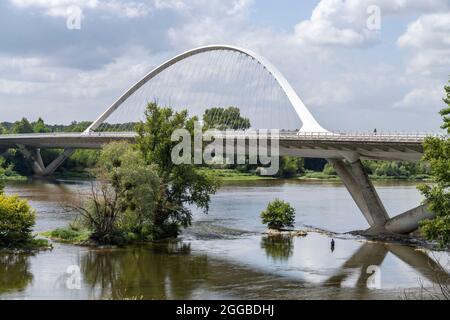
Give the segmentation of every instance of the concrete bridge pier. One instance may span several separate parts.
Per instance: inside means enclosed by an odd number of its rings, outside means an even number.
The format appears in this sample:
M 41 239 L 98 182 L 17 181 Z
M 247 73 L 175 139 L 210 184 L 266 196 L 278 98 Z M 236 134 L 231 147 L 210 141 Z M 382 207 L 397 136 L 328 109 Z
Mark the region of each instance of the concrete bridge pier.
M 53 160 L 49 165 L 45 166 L 41 155 L 40 148 L 34 148 L 30 149 L 23 145 L 17 145 L 17 146 L 24 156 L 32 162 L 32 166 L 35 176 L 42 177 L 49 176 L 53 174 L 60 165 L 72 155 L 76 151 L 73 149 L 64 149 L 63 153 Z
M 348 167 L 342 159 L 327 159 L 341 179 L 370 226 L 376 229 L 384 229 L 384 226 L 389 219 L 389 217 L 383 205 L 360 160 L 358 159 L 353 162 Z
M 435 214 L 427 210 L 426 205 L 421 205 L 396 216 L 391 219 L 386 210 L 361 161 L 357 155 L 353 154 L 348 154 L 344 156 L 350 164 L 346 164 L 343 159 L 327 159 L 341 179 L 344 184 L 367 221 L 370 227 L 365 233 L 370 234 L 390 233 L 405 234 L 415 231 L 419 226 L 421 220 L 435 218 Z

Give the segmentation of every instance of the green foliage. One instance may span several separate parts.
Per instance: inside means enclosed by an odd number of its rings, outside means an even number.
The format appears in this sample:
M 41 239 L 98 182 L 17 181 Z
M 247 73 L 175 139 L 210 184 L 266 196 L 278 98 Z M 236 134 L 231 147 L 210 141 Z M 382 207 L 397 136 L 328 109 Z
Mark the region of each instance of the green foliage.
M 50 129 L 47 127 L 42 118 L 39 118 L 36 122 L 32 123 L 34 133 L 46 133 L 50 132 Z
M 302 158 L 286 156 L 282 156 L 279 160 L 279 170 L 277 176 L 284 178 L 290 178 L 295 176 L 304 172 L 303 164 L 303 160 Z
M 137 145 L 147 163 L 154 165 L 160 180 L 160 188 L 155 210 L 156 214 L 154 222 L 154 238 L 164 237 L 168 232 L 174 235 L 178 233 L 178 226 L 187 226 L 191 224 L 192 214 L 188 205 L 194 205 L 208 213 L 210 199 L 210 195 L 216 191 L 219 185 L 219 181 L 212 173 L 200 170 L 199 166 L 188 164 L 175 165 L 171 159 L 171 151 L 178 142 L 171 141 L 171 136 L 175 129 L 187 129 L 193 138 L 194 123 L 197 119 L 188 117 L 187 111 L 175 112 L 169 108 L 160 108 L 154 103 L 149 103 L 145 115 L 146 120 L 137 126 L 138 137 Z
M 0 246 L 14 246 L 28 242 L 32 240 L 32 228 L 35 222 L 35 213 L 34 211 L 25 200 L 21 200 L 16 196 L 7 196 L 3 194 L 0 194 Z
M 91 194 L 84 206 L 77 208 L 80 213 L 83 225 L 92 231 L 91 239 L 101 243 L 123 243 L 128 242 L 128 234 L 134 234 L 133 238 L 145 239 L 151 236 L 155 214 L 154 210 L 159 188 L 159 180 L 155 170 L 150 166 L 146 164 L 140 152 L 125 142 L 114 142 L 104 146 L 101 152 L 96 171 L 97 183 L 93 186 Z
M 274 201 L 270 202 L 265 210 L 261 214 L 262 223 L 267 224 L 269 229 L 280 229 L 284 227 L 292 227 L 294 223 L 295 219 L 295 209 L 288 203 L 282 200 L 276 199 Z
M 440 113 L 443 118 L 443 122 L 444 122 L 441 128 L 447 130 L 447 133 L 450 133 L 450 86 L 445 86 L 444 88 L 446 93 L 446 97 L 443 100 L 445 104 L 447 104 L 448 107 L 443 108 L 440 112 Z
M 5 128 L 0 122 L 0 135 L 5 134 L 9 133 L 8 132 L 7 128 Z
M 327 163 L 324 168 L 322 172 L 326 175 L 333 175 L 333 176 L 337 175 L 337 174 L 333 167 L 330 163 Z
M 116 142 L 105 146 L 99 158 L 100 177 L 107 178 L 111 183 L 119 199 L 118 204 L 122 213 L 119 217 L 118 221 L 120 230 L 137 234 L 139 238 L 144 239 L 147 237 L 151 237 L 155 222 L 155 210 L 157 199 L 159 195 L 160 182 L 158 176 L 154 167 L 147 164 L 139 151 L 132 148 L 132 146 L 124 142 Z
M 424 146 L 424 154 L 423 159 L 429 163 L 434 185 L 421 185 L 418 188 L 425 197 L 425 201 L 428 205 L 428 209 L 437 215 L 436 219 L 421 221 L 421 231 L 428 239 L 437 240 L 442 245 L 446 245 L 450 244 L 450 138 L 443 138 L 431 137 L 426 139 Z M 450 86 L 446 86 L 445 89 L 447 95 L 444 101 L 449 107 L 443 109 L 441 112 L 444 122 L 442 128 L 447 129 L 447 132 L 450 133 L 449 119 L 450 109 Z
M 420 231 L 426 238 L 432 240 L 436 240 L 443 247 L 447 246 L 450 242 L 450 218 L 447 214 L 447 216 L 438 216 L 431 220 L 425 220 L 421 221 L 420 226 Z
M 401 179 L 416 178 L 420 176 L 426 176 L 430 173 L 429 166 L 426 162 L 412 163 L 396 161 L 369 161 L 367 160 L 362 162 L 370 175 L 377 177 L 394 178 Z
M 32 126 L 29 121 L 25 118 L 23 118 L 19 121 L 15 122 L 12 128 L 12 133 L 17 134 L 33 133 L 34 131 Z
M 62 242 L 74 244 L 80 244 L 89 240 L 91 233 L 88 229 L 78 229 L 71 227 L 65 228 L 59 228 L 52 231 L 40 233 L 44 236 Z
M 240 109 L 235 107 L 231 107 L 225 108 L 219 108 L 221 107 L 211 108 L 206 110 L 203 116 L 203 122 L 206 129 L 214 128 L 220 130 L 232 129 L 237 130 L 244 130 L 250 128 L 250 120 L 241 116 L 240 113 Z
M 86 150 L 88 149 L 82 150 L 81 149 L 74 152 L 65 162 L 62 167 L 63 170 L 76 170 L 74 169 L 82 170 L 88 168 L 94 168 L 97 164 L 98 160 L 100 156 L 100 151 L 96 150 Z

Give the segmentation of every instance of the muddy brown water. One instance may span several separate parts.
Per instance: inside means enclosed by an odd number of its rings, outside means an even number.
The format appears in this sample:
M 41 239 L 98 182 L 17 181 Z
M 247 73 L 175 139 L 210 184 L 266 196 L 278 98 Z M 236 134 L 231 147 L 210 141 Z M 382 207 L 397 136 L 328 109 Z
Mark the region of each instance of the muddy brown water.
M 347 235 L 336 238 L 334 252 L 330 247 L 330 237 L 319 233 L 310 233 L 305 237 L 281 237 L 269 238 L 261 234 L 265 229 L 260 222 L 259 214 L 270 199 L 279 198 L 289 201 L 296 209 L 296 228 L 315 227 L 336 232 L 344 232 L 367 227 L 366 223 L 344 187 L 338 182 L 262 181 L 226 183 L 212 199 L 210 212 L 207 216 L 194 208 L 194 224 L 176 241 L 112 249 L 90 248 L 54 243 L 54 250 L 33 254 L 12 254 L 0 253 L 0 299 L 234 299 L 400 299 L 406 297 L 418 297 L 422 285 L 433 291 L 438 279 L 448 278 L 447 264 L 449 257 L 447 253 L 418 250 L 407 246 L 367 242 L 360 238 Z M 67 225 L 76 215 L 64 210 L 64 204 L 75 201 L 90 188 L 89 182 L 57 181 L 32 181 L 7 184 L 7 194 L 15 194 L 28 199 L 37 212 L 36 233 Z M 376 185 L 390 215 L 400 213 L 418 204 L 422 199 L 413 184 L 393 182 Z

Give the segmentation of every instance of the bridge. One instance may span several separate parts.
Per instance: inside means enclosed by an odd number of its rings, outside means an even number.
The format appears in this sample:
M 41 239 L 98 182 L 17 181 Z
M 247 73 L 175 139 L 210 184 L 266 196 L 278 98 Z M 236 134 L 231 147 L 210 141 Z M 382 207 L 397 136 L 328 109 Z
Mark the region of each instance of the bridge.
M 118 112 L 129 101 L 133 100 L 146 85 L 178 64 L 195 56 L 202 56 L 210 52 L 231 52 L 247 59 L 243 63 L 255 64 L 282 92 L 302 125 L 298 131 L 281 130 L 278 139 L 280 155 L 303 157 L 324 158 L 333 166 L 370 226 L 368 233 L 390 232 L 397 233 L 408 233 L 417 229 L 420 220 L 435 216 L 422 205 L 391 218 L 388 214 L 365 170 L 361 160 L 393 160 L 415 162 L 419 160 L 423 152 L 422 143 L 427 135 L 414 134 L 378 133 L 341 133 L 331 132 L 323 128 L 316 120 L 283 75 L 266 59 L 249 50 L 227 45 L 211 45 L 189 50 L 168 60 L 152 70 L 125 92 L 82 133 L 63 133 L 6 135 L 0 136 L 0 149 L 17 148 L 32 162 L 35 173 L 39 176 L 51 175 L 76 149 L 100 149 L 104 144 L 114 141 L 124 140 L 132 143 L 136 141 L 136 132 L 96 132 L 113 114 Z M 64 149 L 63 153 L 51 163 L 45 166 L 39 151 L 46 148 Z M 264 133 L 250 134 L 243 131 L 235 134 L 234 141 L 244 140 L 248 142 L 264 138 Z M 275 101 L 274 96 L 264 95 L 269 91 L 265 83 L 260 95 L 253 94 L 257 99 Z M 256 112 L 250 108 L 246 113 L 250 116 Z M 269 104 L 268 111 L 275 108 Z M 261 102 L 261 108 L 268 105 Z M 166 81 L 164 88 L 169 87 Z M 258 80 L 254 83 L 264 83 Z M 221 61 L 216 58 L 213 62 Z M 244 79 L 250 83 L 249 78 Z M 273 118 L 270 113 L 269 120 Z

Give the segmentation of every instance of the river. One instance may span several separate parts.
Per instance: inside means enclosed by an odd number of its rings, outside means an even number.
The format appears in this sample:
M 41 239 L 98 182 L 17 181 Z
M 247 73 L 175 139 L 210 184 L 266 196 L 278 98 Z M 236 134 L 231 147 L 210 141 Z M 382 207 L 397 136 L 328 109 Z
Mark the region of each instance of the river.
M 267 180 L 261 181 L 226 183 L 212 199 L 210 212 L 207 216 L 194 208 L 194 224 L 176 241 L 121 248 L 91 248 L 55 243 L 53 250 L 32 254 L 12 254 L 0 253 L 0 299 L 278 299 L 396 299 L 420 297 L 422 287 L 434 290 L 437 279 L 448 278 L 448 253 L 428 252 L 401 245 L 368 242 L 358 237 L 343 234 L 335 237 L 336 244 L 334 252 L 330 250 L 330 237 L 322 233 L 311 232 L 305 237 L 269 238 L 261 234 L 265 229 L 260 222 L 259 214 L 270 200 L 277 198 L 289 201 L 296 209 L 296 228 L 313 227 L 341 233 L 367 227 L 366 222 L 341 183 Z M 37 212 L 36 233 L 67 225 L 76 216 L 64 209 L 64 204 L 76 201 L 91 185 L 87 182 L 61 181 L 37 181 L 10 183 L 6 186 L 6 193 L 15 194 L 28 199 Z M 390 215 L 398 214 L 418 204 L 422 199 L 413 184 L 393 182 L 376 185 L 380 195 Z

